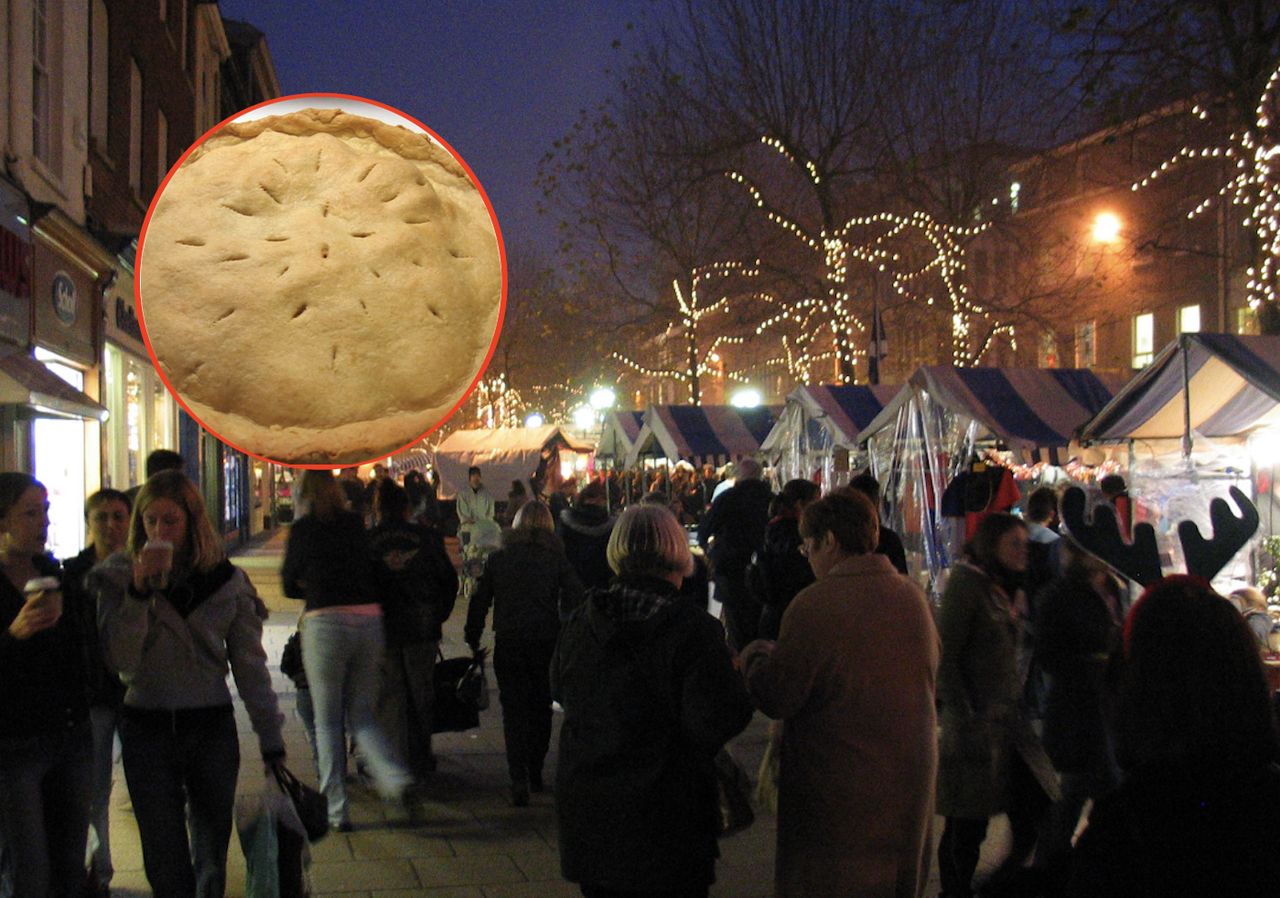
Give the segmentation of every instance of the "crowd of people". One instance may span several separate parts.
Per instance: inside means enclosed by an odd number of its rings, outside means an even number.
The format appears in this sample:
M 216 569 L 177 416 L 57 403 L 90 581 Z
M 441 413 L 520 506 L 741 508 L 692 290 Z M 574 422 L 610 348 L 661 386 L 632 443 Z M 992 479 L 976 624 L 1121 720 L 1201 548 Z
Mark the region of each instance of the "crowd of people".
M 442 504 L 416 473 L 401 485 L 384 470 L 369 483 L 319 470 L 303 473 L 281 573 L 285 595 L 300 600 L 298 699 L 333 828 L 349 830 L 348 754 L 376 793 L 417 819 L 437 761 L 432 747 L 433 673 L 445 623 L 462 597 L 465 642 L 479 655 L 489 629 L 513 806 L 546 789 L 555 702 L 563 711 L 553 783 L 562 874 L 587 896 L 708 896 L 719 854 L 718 757 L 758 711 L 769 718 L 777 761 L 776 896 L 922 896 L 936 861 L 943 896 L 1195 894 L 1268 894 L 1280 880 L 1280 743 L 1259 650 L 1256 596 L 1221 597 L 1196 577 L 1166 577 L 1129 606 L 1116 575 L 1063 534 L 1052 489 L 1031 493 L 1021 512 L 983 517 L 935 608 L 907 572 L 902 540 L 880 521 L 879 485 L 867 474 L 832 492 L 800 479 L 773 490 L 758 463 L 744 459 L 728 479 L 680 467 L 662 484 L 615 477 L 550 491 L 513 484 L 506 505 L 494 501 L 475 467 L 457 493 L 456 512 L 463 558 L 479 562 L 460 576 L 444 547 Z M 48 491 L 27 474 L 0 473 L 0 672 L 9 694 L 0 707 L 0 897 L 106 895 L 112 872 L 106 809 L 116 732 L 148 877 L 156 896 L 222 896 L 239 754 L 228 672 L 245 704 L 267 770 L 285 760 L 281 718 L 260 637 L 266 610 L 247 577 L 228 561 L 194 484 L 180 470 L 154 471 L 135 496 L 103 489 L 85 505 L 90 546 L 60 566 L 46 555 Z M 978 875 L 979 856 L 994 816 L 1008 816 L 1012 845 L 993 873 Z

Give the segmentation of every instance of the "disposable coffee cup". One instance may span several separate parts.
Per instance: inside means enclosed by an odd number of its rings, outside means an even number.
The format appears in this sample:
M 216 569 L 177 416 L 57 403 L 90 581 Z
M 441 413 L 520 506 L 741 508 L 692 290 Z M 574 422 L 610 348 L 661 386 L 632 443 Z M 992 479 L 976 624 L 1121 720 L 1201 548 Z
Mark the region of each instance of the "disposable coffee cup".
M 163 590 L 168 588 L 172 569 L 173 547 L 171 542 L 164 540 L 149 540 L 142 549 L 142 554 L 146 557 L 158 556 L 160 570 L 151 574 L 148 578 L 148 587 L 152 590 Z
M 59 618 L 62 612 L 63 601 L 58 578 L 46 576 L 31 579 L 24 585 L 24 593 L 28 602 L 38 601 L 42 607 L 53 609 Z

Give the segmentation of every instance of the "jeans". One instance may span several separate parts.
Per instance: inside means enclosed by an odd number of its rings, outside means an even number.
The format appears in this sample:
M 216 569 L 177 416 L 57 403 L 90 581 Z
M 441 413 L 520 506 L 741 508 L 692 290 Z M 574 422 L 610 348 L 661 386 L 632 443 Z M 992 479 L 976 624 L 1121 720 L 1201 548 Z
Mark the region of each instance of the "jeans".
M 139 830 L 146 876 L 156 898 L 221 898 L 225 893 L 226 865 L 240 755 L 232 705 L 171 711 L 124 708 L 120 728 L 124 771 Z
M 493 668 L 499 690 L 508 768 L 513 783 L 540 782 L 543 763 L 548 750 L 552 726 L 552 718 L 549 671 L 556 644 L 555 640 L 509 640 L 498 636 L 494 643 Z
M 91 729 L 87 721 L 69 728 L 25 738 L 0 738 L 0 841 L 8 870 L 3 878 L 12 878 L 13 894 L 22 898 L 79 896 L 84 882 L 84 857 L 89 819 L 92 745 Z
M 93 748 L 92 771 L 92 796 L 90 810 L 90 827 L 86 861 L 91 872 L 92 881 L 103 887 L 109 885 L 114 873 L 110 850 L 109 827 L 110 798 L 113 785 L 114 751 L 120 713 L 118 708 L 102 705 L 91 707 Z
M 439 642 L 433 641 L 385 649 L 381 691 L 378 703 L 378 717 L 392 741 L 398 756 L 404 760 L 415 775 L 421 778 L 435 767 L 431 743 L 434 696 L 434 669 Z
M 302 626 L 303 659 L 314 711 L 321 790 L 327 798 L 330 821 L 335 824 L 349 822 L 344 778 L 346 762 L 345 725 L 349 724 L 361 756 L 383 798 L 400 798 L 413 779 L 376 717 L 376 704 L 380 687 L 380 668 L 384 645 L 382 617 L 340 613 L 305 615 Z
M 298 688 L 295 693 L 296 699 L 296 710 L 303 724 L 312 754 L 313 762 L 316 766 L 317 778 L 319 774 L 318 765 L 318 751 L 316 738 L 314 709 L 309 688 Z

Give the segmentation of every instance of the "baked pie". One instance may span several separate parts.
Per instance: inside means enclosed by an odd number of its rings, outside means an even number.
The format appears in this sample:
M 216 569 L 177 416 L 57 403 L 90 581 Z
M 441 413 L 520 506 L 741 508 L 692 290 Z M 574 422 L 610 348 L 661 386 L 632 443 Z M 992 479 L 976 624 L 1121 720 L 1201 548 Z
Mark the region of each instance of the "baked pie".
M 153 206 L 141 242 L 138 269 L 139 309 L 147 337 L 165 378 L 197 419 L 220 438 L 250 453 L 287 464 L 351 464 L 386 455 L 442 422 L 477 377 L 497 336 L 503 302 L 503 271 L 497 227 L 481 194 L 457 159 L 425 134 L 337 110 L 309 110 L 228 124 L 189 154 Z

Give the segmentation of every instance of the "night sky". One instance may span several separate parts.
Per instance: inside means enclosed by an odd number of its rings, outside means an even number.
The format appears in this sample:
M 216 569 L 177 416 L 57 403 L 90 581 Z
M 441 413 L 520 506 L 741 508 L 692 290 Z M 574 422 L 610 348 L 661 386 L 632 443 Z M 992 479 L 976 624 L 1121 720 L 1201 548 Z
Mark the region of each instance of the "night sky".
M 593 107 L 609 93 L 605 68 L 622 64 L 637 35 L 626 30 L 628 23 L 641 24 L 652 4 L 643 0 L 426 0 L 390 0 L 377 4 L 322 1 L 304 4 L 282 0 L 220 0 L 223 16 L 251 23 L 265 34 L 283 94 L 319 91 L 356 94 L 394 106 L 433 129 L 466 160 L 493 201 L 508 248 L 528 244 L 550 251 L 553 247 L 552 221 L 535 213 L 539 194 L 533 183 L 539 161 L 555 139 L 567 133 L 581 109 Z M 623 40 L 623 50 L 613 49 L 614 40 Z

